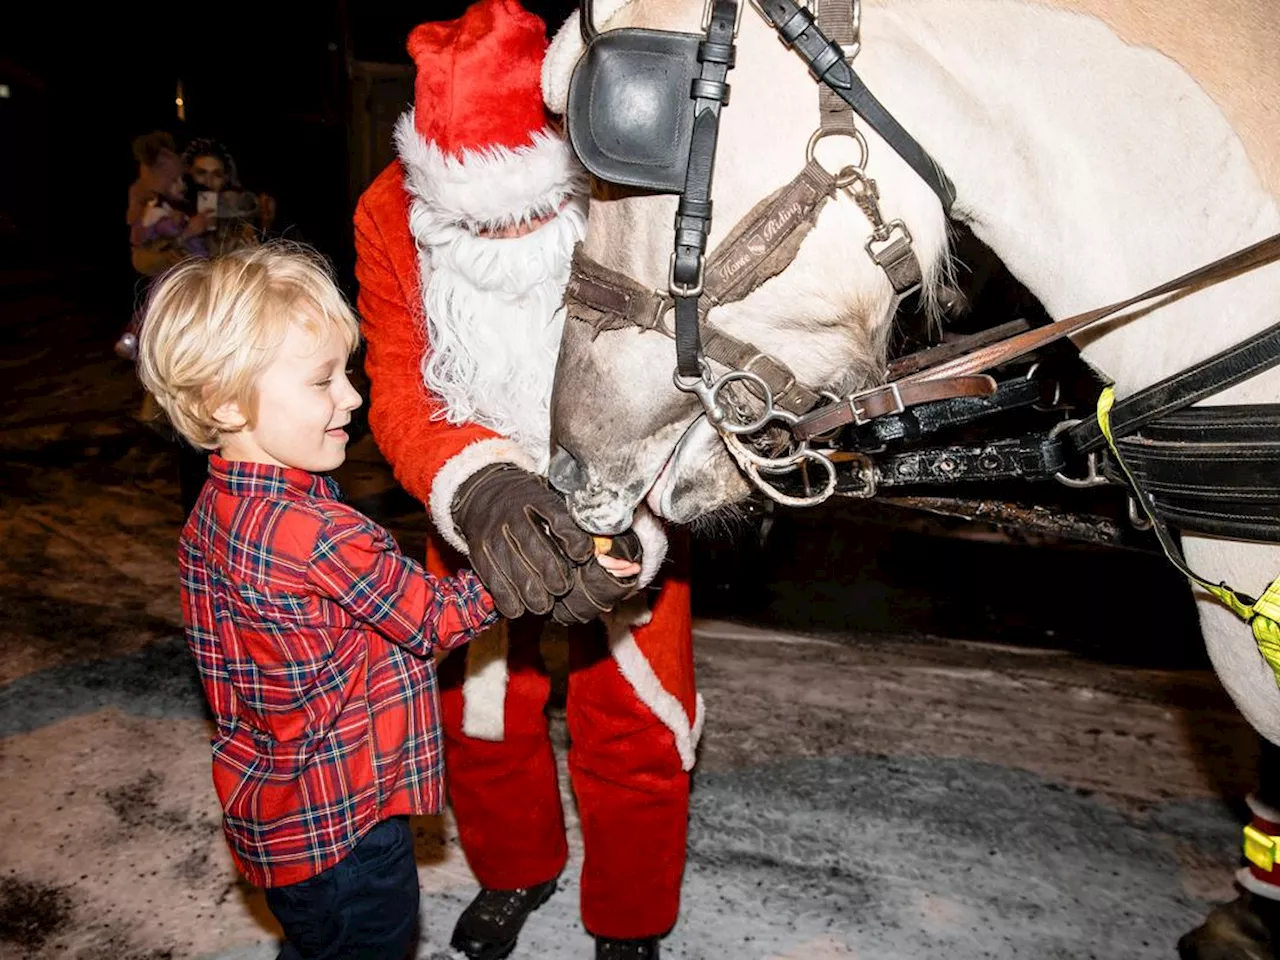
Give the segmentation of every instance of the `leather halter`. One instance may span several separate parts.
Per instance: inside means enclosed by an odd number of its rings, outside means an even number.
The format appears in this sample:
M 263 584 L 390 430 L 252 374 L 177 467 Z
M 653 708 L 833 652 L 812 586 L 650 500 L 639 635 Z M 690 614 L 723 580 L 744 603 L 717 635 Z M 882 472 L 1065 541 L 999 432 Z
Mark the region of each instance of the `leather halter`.
M 787 46 L 798 51 L 819 83 L 821 126 L 809 143 L 807 163 L 792 181 L 753 207 L 709 257 L 704 253 L 711 217 L 710 193 L 720 110 L 728 101 L 727 72 L 734 64 L 734 44 L 742 0 L 709 0 L 704 17 L 705 37 L 633 28 L 600 34 L 594 29 L 591 0 L 585 0 L 580 18 L 587 48 L 572 77 L 567 112 L 570 139 L 585 166 L 603 180 L 677 193 L 677 175 L 684 175 L 666 293 L 651 290 L 576 251 L 566 299 L 569 315 L 592 325 L 594 334 L 630 326 L 663 333 L 677 341 L 677 372 L 683 378 L 702 378 L 707 358 L 752 375 L 745 383 L 759 397 L 753 377 L 761 379 L 774 404 L 797 415 L 820 403 L 821 393 L 800 383 L 784 363 L 710 325 L 705 316 L 714 306 L 739 300 L 790 265 L 825 204 L 841 188 L 849 192 L 873 223 L 873 235 L 866 252 L 886 273 L 899 297 L 919 287 L 922 273 L 904 224 L 881 218 L 875 185 L 855 166 L 830 174 L 812 155 L 817 142 L 832 135 L 856 138 L 865 161 L 866 144 L 852 121 L 856 109 L 927 179 L 948 209 L 955 193 L 945 175 L 863 86 L 844 56 L 858 50 L 858 3 L 821 3 L 818 20 L 789 0 L 753 4 Z M 986 378 L 974 378 L 958 395 L 982 395 L 994 389 Z M 918 400 L 936 398 L 936 388 L 918 392 Z M 690 69 L 694 47 L 700 70 L 695 78 Z M 680 86 L 690 89 L 681 109 Z

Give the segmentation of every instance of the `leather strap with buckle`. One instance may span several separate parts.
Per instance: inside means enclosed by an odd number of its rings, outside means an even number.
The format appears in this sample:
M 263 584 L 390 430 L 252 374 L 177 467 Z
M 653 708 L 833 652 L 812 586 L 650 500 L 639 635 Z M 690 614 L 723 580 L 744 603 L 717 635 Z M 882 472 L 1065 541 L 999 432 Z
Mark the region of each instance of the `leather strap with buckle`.
M 996 381 L 990 375 L 974 375 L 939 381 L 906 382 L 897 381 L 868 389 L 853 395 L 837 404 L 828 405 L 800 419 L 793 427 L 793 433 L 799 440 L 809 440 L 851 423 L 860 425 L 879 417 L 901 413 L 908 408 L 922 403 L 959 397 L 983 397 L 992 395 L 996 389 Z

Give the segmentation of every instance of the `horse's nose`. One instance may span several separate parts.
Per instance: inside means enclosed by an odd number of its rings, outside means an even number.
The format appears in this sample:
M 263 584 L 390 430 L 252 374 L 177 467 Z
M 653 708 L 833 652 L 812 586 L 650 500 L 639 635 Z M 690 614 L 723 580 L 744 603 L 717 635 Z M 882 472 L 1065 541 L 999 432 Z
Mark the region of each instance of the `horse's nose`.
M 582 489 L 586 483 L 586 474 L 581 464 L 566 450 L 557 443 L 549 464 L 548 478 L 554 488 L 565 494 L 570 494 Z

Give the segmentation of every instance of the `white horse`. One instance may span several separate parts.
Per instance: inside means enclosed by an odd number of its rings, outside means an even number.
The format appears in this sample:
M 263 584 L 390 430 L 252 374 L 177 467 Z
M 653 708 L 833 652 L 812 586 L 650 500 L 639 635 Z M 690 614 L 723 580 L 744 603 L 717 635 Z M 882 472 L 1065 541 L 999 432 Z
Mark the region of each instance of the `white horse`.
M 1137 293 L 1280 230 L 1280 10 L 1272 0 L 1079 0 L 1054 7 L 1011 0 L 878 0 L 863 9 L 861 50 L 853 64 L 870 89 L 952 178 L 957 194 L 952 214 L 989 246 L 1056 319 Z M 672 340 L 633 328 L 599 333 L 567 322 L 553 407 L 554 435 L 576 462 L 568 503 L 581 524 L 600 533 L 623 529 L 642 500 L 673 522 L 689 522 L 745 497 L 750 489 L 692 396 L 674 389 Z M 842 195 L 827 205 L 792 265 L 743 300 L 716 308 L 709 319 L 728 333 L 770 352 L 813 388 L 858 389 L 879 369 L 896 300 L 884 274 L 862 253 L 871 225 L 855 203 Z M 817 121 L 817 94 L 803 64 L 749 8 L 743 18 L 729 105 L 723 110 L 714 184 L 712 248 L 753 205 L 796 174 Z M 1086 360 L 1114 382 L 1120 398 L 1280 321 L 1280 266 L 1272 264 L 1075 338 Z M 665 291 L 675 197 L 601 191 L 592 199 L 585 252 L 603 265 Z M 1202 630 L 1214 666 L 1243 715 L 1267 738 L 1280 743 L 1280 688 L 1245 625 L 1213 598 L 1197 590 Z M 882 139 L 861 123 L 870 147 L 866 173 L 878 182 L 885 216 L 906 221 L 930 286 L 949 273 L 948 225 L 937 197 Z M 1185 537 L 1182 546 L 1193 570 L 1256 596 L 1280 573 L 1280 545 Z M 701 0 L 600 0 L 600 30 L 634 25 L 698 33 Z M 581 43 L 575 14 L 554 41 L 543 74 L 548 106 L 559 111 Z M 1280 402 L 1280 371 L 1272 370 L 1211 398 L 1214 403 Z M 1160 598 L 1149 598 L 1158 630 Z

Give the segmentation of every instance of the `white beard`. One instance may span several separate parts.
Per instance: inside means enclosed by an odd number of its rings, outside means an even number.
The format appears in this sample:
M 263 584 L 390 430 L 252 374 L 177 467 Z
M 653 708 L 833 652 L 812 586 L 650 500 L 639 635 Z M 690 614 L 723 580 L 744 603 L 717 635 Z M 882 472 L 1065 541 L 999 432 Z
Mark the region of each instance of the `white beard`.
M 421 361 L 424 385 L 444 402 L 436 416 L 451 423 L 479 423 L 520 444 L 544 470 L 550 455 L 550 400 L 564 317 L 562 302 L 575 244 L 585 235 L 586 199 L 573 199 L 551 220 L 525 236 L 503 239 L 476 236 L 464 227 L 434 228 L 430 237 L 418 236 L 429 278 L 424 294 L 429 348 Z

